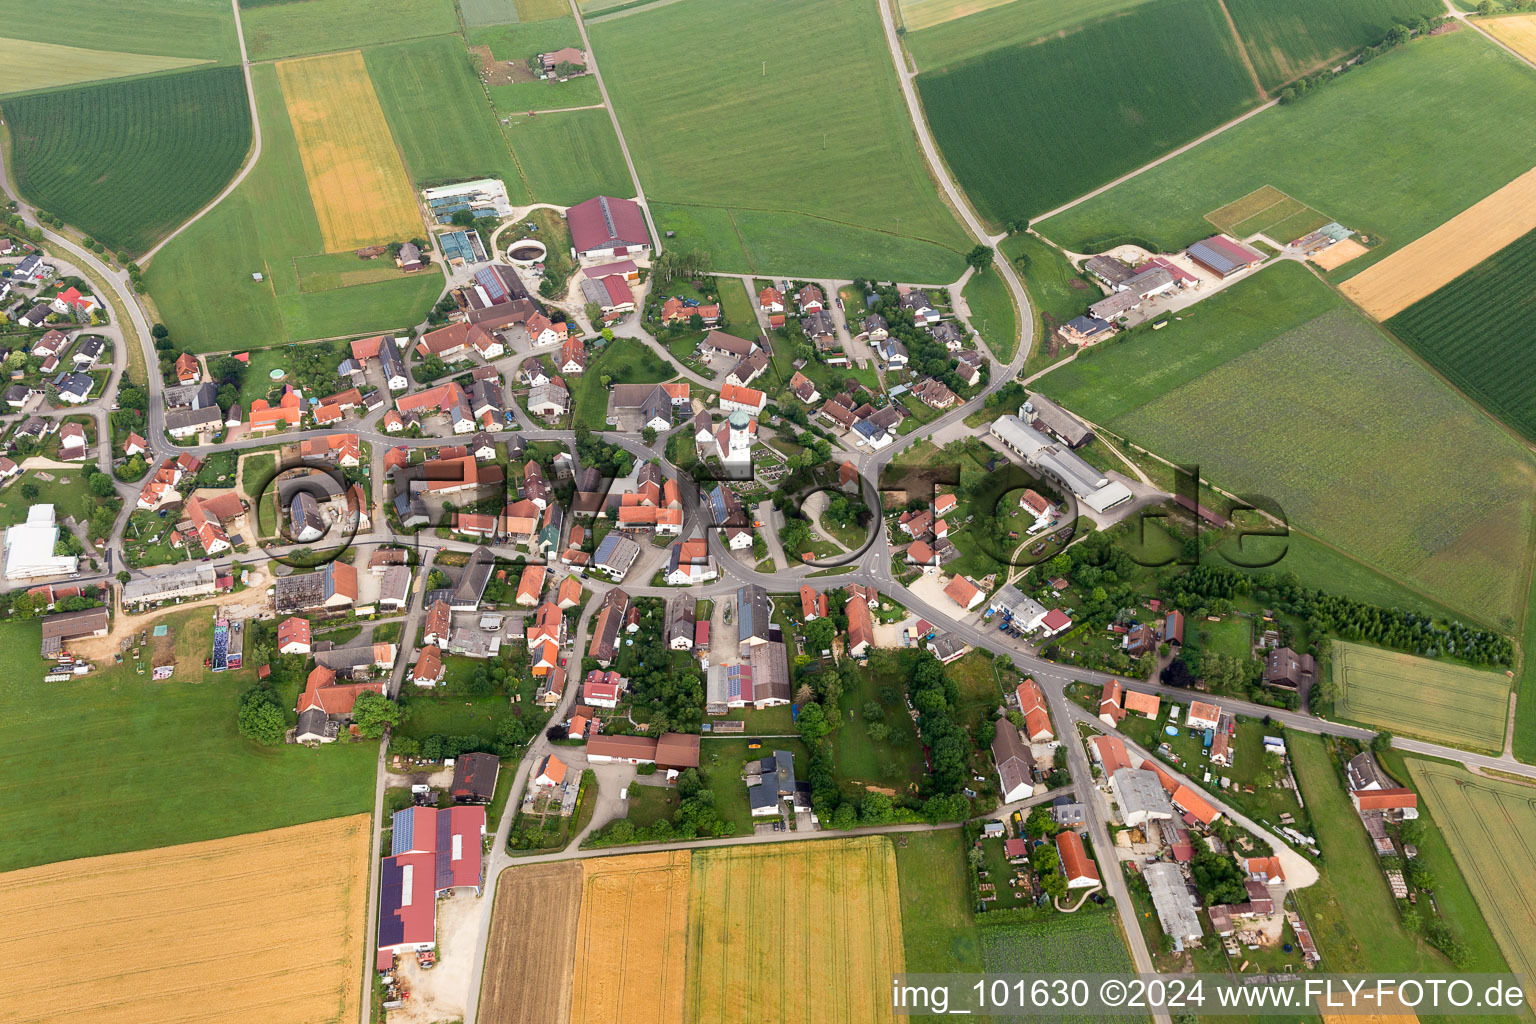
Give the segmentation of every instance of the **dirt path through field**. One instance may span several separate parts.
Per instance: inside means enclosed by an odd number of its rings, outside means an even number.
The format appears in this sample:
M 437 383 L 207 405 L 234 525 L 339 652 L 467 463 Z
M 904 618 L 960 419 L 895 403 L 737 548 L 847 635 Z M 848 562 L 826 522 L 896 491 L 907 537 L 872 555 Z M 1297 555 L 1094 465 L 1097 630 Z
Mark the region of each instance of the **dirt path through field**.
M 1250 58 L 1243 40 L 1234 20 L 1224 0 L 1218 0 L 1219 6 L 1232 34 L 1238 53 L 1251 78 L 1258 95 L 1262 99 L 1267 99 L 1268 95 Z

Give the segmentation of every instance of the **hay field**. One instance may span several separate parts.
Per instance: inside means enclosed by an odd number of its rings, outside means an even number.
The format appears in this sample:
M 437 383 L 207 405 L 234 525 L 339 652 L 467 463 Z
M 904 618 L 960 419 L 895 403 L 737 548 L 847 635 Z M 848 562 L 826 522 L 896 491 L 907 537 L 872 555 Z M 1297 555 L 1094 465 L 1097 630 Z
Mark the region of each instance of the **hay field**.
M 894 852 L 888 838 L 873 836 L 840 842 L 793 843 L 721 848 L 695 853 L 688 949 L 688 1018 L 696 1021 L 739 1020 L 861 1024 L 892 1019 L 888 989 L 890 974 L 904 970 L 903 936 Z
M 581 904 L 583 871 L 580 862 L 568 861 L 514 868 L 503 872 L 498 882 L 494 915 L 486 956 L 486 974 L 480 1004 L 482 1018 L 502 1024 L 542 1024 L 569 1019 L 572 993 L 571 980 L 576 942 L 578 914 Z
M 90 49 L 47 42 L 0 37 L 0 94 L 48 89 L 90 81 L 145 74 L 209 63 L 209 60 Z
M 1474 776 L 1458 768 L 1415 758 L 1408 761 L 1410 774 L 1451 848 L 1456 861 L 1513 972 L 1536 978 L 1536 892 L 1529 883 L 1536 870 L 1536 787 Z
M 1495 38 L 1517 52 L 1526 59 L 1536 61 L 1536 15 L 1521 15 L 1479 20 L 1476 24 Z
M 276 63 L 276 67 L 325 248 L 334 252 L 419 236 L 424 229 L 406 172 L 359 50 Z
M 1340 289 L 1377 320 L 1387 319 L 1435 291 L 1536 228 L 1536 169 L 1532 169 L 1421 237 L 1344 283 Z
M 1352 719 L 1405 734 L 1454 745 L 1495 751 L 1502 749 L 1511 681 L 1503 672 L 1485 671 L 1357 644 L 1335 641 L 1333 667 L 1339 685 L 1338 712 Z
M 159 1024 L 171 1020 L 208 1019 L 214 1006 L 219 1020 L 233 1024 L 304 1024 L 356 1020 L 360 1010 L 371 818 L 365 814 L 219 840 L 60 863 L 0 875 L 0 953 L 8 964 L 28 966 L 10 971 L 0 1021 L 46 1024 L 92 1020 L 128 1024 Z
M 1268 184 L 1204 217 L 1220 230 L 1241 240 L 1261 234 L 1282 245 L 1290 243 L 1329 222 L 1329 217 Z
M 582 969 L 576 972 L 570 1024 L 674 1024 L 684 1019 L 684 964 L 689 924 L 690 851 L 679 851 L 595 859 L 585 862 L 577 954 Z

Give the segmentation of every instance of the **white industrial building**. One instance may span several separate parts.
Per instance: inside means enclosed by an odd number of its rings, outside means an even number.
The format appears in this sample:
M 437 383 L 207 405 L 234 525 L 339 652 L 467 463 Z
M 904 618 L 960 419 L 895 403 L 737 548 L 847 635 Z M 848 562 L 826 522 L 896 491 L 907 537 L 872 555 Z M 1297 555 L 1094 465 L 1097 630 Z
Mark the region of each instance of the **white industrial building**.
M 1152 771 L 1122 767 L 1113 772 L 1110 781 L 1112 793 L 1124 824 L 1130 827 L 1143 827 L 1150 821 L 1172 819 L 1174 813 L 1171 803 L 1159 777 Z
M 5 576 L 10 579 L 26 579 L 61 575 L 74 573 L 78 566 L 78 556 L 54 554 L 60 531 L 55 519 L 55 510 L 52 504 L 41 504 L 30 507 L 26 522 L 8 528 L 5 537 Z
M 1018 416 L 1006 415 L 993 421 L 990 433 L 1027 463 L 1069 490 L 1090 509 L 1102 513 L 1133 498 L 1131 490 L 1122 483 L 1113 480 L 1069 449 L 1064 443 L 1058 442 L 1026 424 Z

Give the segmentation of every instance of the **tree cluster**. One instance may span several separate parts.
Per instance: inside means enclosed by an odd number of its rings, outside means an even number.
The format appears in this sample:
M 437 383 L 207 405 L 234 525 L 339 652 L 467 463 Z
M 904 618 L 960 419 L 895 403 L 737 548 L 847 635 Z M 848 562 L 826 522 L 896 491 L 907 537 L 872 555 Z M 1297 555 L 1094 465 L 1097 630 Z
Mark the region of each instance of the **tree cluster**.
M 1227 854 L 1218 854 L 1202 843 L 1196 845 L 1196 851 L 1191 862 L 1191 876 L 1205 906 L 1245 903 L 1248 899 L 1245 884 L 1246 877 L 1234 858 Z
M 1309 635 L 1320 637 L 1328 635 L 1408 652 L 1427 657 L 1454 656 L 1474 665 L 1511 666 L 1514 658 L 1513 642 L 1506 636 L 1457 621 L 1439 622 L 1423 613 L 1379 606 L 1302 586 L 1293 574 L 1262 573 L 1252 577 L 1218 565 L 1202 563 L 1170 579 L 1165 588 L 1176 606 L 1202 618 L 1213 601 L 1247 595 L 1256 589 L 1269 595 L 1276 607 L 1304 619 Z
M 286 714 L 281 702 L 272 688 L 266 685 L 257 685 L 246 691 L 239 699 L 237 715 L 237 728 L 241 735 L 263 745 L 275 746 L 283 741 L 287 728 Z
M 1421 16 L 1408 23 L 1394 25 L 1380 41 L 1373 45 L 1364 47 L 1354 59 L 1334 68 L 1329 68 L 1299 79 L 1281 91 L 1278 98 L 1281 104 L 1293 103 L 1328 84 L 1354 67 L 1362 65 L 1406 43 L 1416 36 L 1426 35 L 1447 22 L 1449 17 L 1442 16 L 1431 19 Z M 1491 13 L 1492 7 L 1490 0 L 1482 0 L 1478 9 L 1479 13 Z M 1521 3 L 1529 3 L 1529 0 L 1516 0 Z

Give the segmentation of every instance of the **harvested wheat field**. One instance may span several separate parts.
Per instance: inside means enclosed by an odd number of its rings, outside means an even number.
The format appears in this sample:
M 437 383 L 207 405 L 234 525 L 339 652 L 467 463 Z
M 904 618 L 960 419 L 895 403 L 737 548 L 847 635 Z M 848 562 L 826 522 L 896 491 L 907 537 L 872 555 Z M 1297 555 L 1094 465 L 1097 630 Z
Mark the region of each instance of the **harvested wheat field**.
M 1528 60 L 1536 62 L 1536 15 L 1518 15 L 1478 20 L 1475 24 Z
M 276 68 L 326 250 L 334 252 L 421 236 L 423 226 L 412 188 L 359 50 L 278 62 Z
M 571 984 L 583 879 L 582 865 L 575 860 L 508 869 L 498 881 L 494 916 L 487 949 L 484 984 L 480 1004 L 481 1018 L 499 1024 L 544 1024 L 569 1020 L 571 1005 Z
M 891 975 L 905 969 L 894 851 L 888 838 L 873 836 L 849 840 L 743 846 L 695 851 L 688 946 L 688 1021 L 782 1022 L 786 1024 L 854 1024 L 892 1020 L 889 993 Z
M 10 971 L 0 1012 L 3 1024 L 96 1021 L 135 1024 L 212 1020 L 234 1024 L 315 1024 L 356 1021 L 360 1013 L 371 818 L 365 814 L 206 842 L 63 862 L 0 874 L 0 959 L 26 968 Z
M 1311 262 L 1324 271 L 1330 271 L 1368 252 L 1368 248 L 1352 238 L 1347 238 L 1333 244 L 1309 257 Z
M 690 851 L 679 851 L 586 860 L 576 960 L 582 967 L 576 970 L 570 1024 L 680 1024 L 684 1019 L 684 967 L 689 921 Z
M 1341 285 L 1341 290 L 1377 320 L 1385 320 L 1433 292 L 1529 232 L 1536 228 L 1536 169 L 1531 170 L 1433 230 L 1400 249 Z

